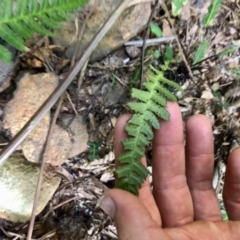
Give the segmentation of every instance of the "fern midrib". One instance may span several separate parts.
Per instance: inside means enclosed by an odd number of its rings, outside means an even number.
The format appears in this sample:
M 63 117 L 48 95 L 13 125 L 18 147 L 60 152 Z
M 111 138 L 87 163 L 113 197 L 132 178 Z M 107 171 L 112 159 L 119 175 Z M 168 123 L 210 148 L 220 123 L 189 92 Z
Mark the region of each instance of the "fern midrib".
M 69 8 L 69 3 L 67 3 L 63 5 L 62 4 L 58 6 L 54 5 L 49 7 L 50 8 L 46 8 L 40 9 L 40 8 L 38 9 L 43 11 L 37 11 L 26 13 L 25 14 L 25 15 L 20 14 L 22 15 L 12 16 L 11 18 L 3 19 L 0 20 L 0 25 L 5 24 L 6 24 L 18 21 L 26 20 L 27 18 L 30 19 L 34 18 L 35 17 L 42 16 L 44 14 L 50 13 L 54 11 L 57 11 L 62 12 L 64 8 L 67 9 Z M 76 3 L 72 3 L 73 6 Z
M 132 149 L 136 149 L 137 145 L 137 139 L 139 138 L 139 134 L 141 133 L 141 128 L 144 122 L 144 116 L 146 115 L 142 114 L 141 113 L 141 118 L 140 122 L 142 122 L 138 125 L 137 131 L 137 135 L 138 137 L 135 137 L 134 146 L 134 148 Z M 151 93 L 150 91 L 150 95 L 145 104 L 146 106 L 144 110 L 144 114 L 148 108 L 149 104 L 149 101 L 152 100 L 152 97 L 157 86 L 158 81 L 157 78 L 154 82 L 154 83 Z M 132 173 L 132 168 L 134 167 L 133 162 L 134 162 L 134 158 L 133 156 L 133 161 L 131 161 L 130 168 L 131 170 L 129 171 L 128 178 L 126 179 L 130 179 L 131 171 Z M 130 152 L 133 154 L 133 150 Z M 138 158 L 137 160 L 139 160 Z

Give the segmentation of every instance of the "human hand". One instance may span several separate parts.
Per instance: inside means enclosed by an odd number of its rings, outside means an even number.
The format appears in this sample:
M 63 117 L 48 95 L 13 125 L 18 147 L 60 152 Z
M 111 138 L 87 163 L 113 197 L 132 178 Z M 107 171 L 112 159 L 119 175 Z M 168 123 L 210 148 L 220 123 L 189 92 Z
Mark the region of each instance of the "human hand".
M 200 115 L 191 116 L 186 125 L 186 143 L 184 147 L 183 127 L 181 115 L 178 105 L 174 103 L 168 103 L 168 110 L 170 113 L 170 122 L 161 121 L 161 130 L 155 131 L 153 143 L 153 157 L 152 161 L 153 171 L 153 192 L 152 194 L 148 180 L 143 184 L 137 197 L 125 191 L 118 189 L 109 190 L 104 195 L 99 204 L 102 209 L 113 218 L 117 228 L 119 240 L 216 240 L 224 239 L 229 240 L 240 239 L 240 148 L 234 150 L 229 157 L 226 173 L 224 190 L 223 194 L 224 202 L 230 221 L 222 221 L 219 205 L 212 186 L 212 182 L 214 163 L 214 152 L 212 130 L 210 122 L 207 117 Z M 123 151 L 121 141 L 127 137 L 124 128 L 129 116 L 125 115 L 118 120 L 115 131 L 115 147 L 116 159 Z M 142 161 L 145 165 L 147 160 L 143 157 Z

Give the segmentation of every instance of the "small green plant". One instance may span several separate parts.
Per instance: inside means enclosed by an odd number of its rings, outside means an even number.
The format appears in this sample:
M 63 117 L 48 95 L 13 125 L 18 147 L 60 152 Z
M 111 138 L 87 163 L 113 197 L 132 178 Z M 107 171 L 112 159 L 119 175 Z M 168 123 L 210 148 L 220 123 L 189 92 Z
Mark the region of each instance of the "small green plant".
M 202 22 L 202 23 L 204 26 L 208 26 L 212 24 L 217 14 L 218 13 L 221 6 L 223 0 L 213 0 L 210 6 L 209 7 L 208 12 L 205 16 Z
M 221 6 L 223 0 L 213 0 L 208 9 L 208 13 L 207 13 L 202 21 L 202 23 L 205 27 L 211 25 L 213 22 L 217 14 L 218 13 Z M 178 16 L 180 13 L 184 5 L 187 4 L 188 0 L 172 0 L 172 12 L 173 16 Z
M 234 68 L 229 70 L 234 74 L 238 76 L 240 76 L 240 69 Z
M 164 61 L 167 62 L 172 62 L 173 58 L 173 48 L 169 46 L 167 46 L 164 53 Z
M 203 40 L 203 41 L 199 46 L 196 52 L 195 51 L 195 55 L 194 60 L 192 65 L 194 65 L 203 60 L 206 53 L 207 49 L 209 45 L 209 42 L 207 40 Z
M 145 90 L 140 90 L 133 88 L 131 95 L 134 100 L 133 102 L 128 103 L 129 108 L 134 112 L 133 116 L 129 121 L 125 129 L 128 134 L 128 138 L 122 142 L 125 150 L 125 153 L 118 158 L 121 165 L 117 168 L 116 173 L 118 178 L 117 187 L 128 191 L 134 194 L 138 194 L 138 189 L 145 180 L 148 174 L 147 168 L 139 161 L 144 155 L 144 149 L 150 142 L 153 138 L 153 132 L 152 128 L 156 129 L 160 129 L 159 118 L 165 120 L 169 120 L 169 114 L 166 108 L 167 100 L 176 101 L 176 97 L 166 88 L 169 86 L 177 90 L 181 90 L 180 86 L 174 82 L 164 77 L 164 71 L 155 69 L 154 67 L 150 66 L 152 73 L 147 76 L 147 80 L 143 85 Z
M 158 25 L 152 22 L 151 22 L 149 26 L 150 26 L 151 33 L 157 37 L 162 37 L 162 31 Z
M 160 51 L 157 49 L 155 51 L 154 49 L 153 56 L 155 59 L 159 59 L 161 55 Z
M 92 161 L 96 159 L 100 159 L 99 149 L 102 144 L 102 142 L 98 141 L 88 141 L 87 144 L 89 148 L 88 153 L 88 158 L 91 162 Z
M 32 34 L 36 32 L 42 35 L 54 36 L 53 30 L 61 28 L 60 22 L 69 19 L 69 13 L 73 12 L 88 2 L 88 0 L 20 0 L 0 0 L 0 37 L 5 41 L 17 49 L 23 51 L 28 50 L 24 44 L 24 40 L 31 38 Z M 0 44 L 0 59 L 8 63 L 11 61 L 11 53 L 4 46 Z
M 181 11 L 182 7 L 186 4 L 187 4 L 188 0 L 172 0 L 172 12 L 173 16 L 178 16 Z

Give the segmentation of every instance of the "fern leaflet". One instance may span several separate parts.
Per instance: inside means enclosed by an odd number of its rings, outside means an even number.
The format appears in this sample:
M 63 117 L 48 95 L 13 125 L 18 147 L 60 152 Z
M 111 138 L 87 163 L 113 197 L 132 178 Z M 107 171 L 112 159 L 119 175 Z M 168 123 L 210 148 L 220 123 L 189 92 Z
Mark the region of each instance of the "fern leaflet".
M 144 149 L 150 142 L 153 138 L 153 132 L 152 128 L 158 129 L 160 126 L 158 118 L 165 120 L 169 120 L 169 114 L 166 108 L 167 100 L 177 101 L 174 95 L 166 88 L 169 86 L 181 91 L 180 86 L 174 82 L 164 77 L 164 73 L 151 66 L 150 68 L 154 74 L 148 76 L 148 80 L 143 85 L 145 89 L 144 90 L 132 89 L 131 97 L 136 100 L 127 104 L 134 113 L 125 129 L 129 137 L 123 141 L 123 144 L 125 151 L 118 159 L 121 165 L 117 168 L 116 173 L 118 178 L 117 187 L 128 191 L 134 194 L 138 194 L 138 189 L 145 180 L 148 174 L 148 172 L 144 165 L 140 162 L 140 158 L 144 156 Z
M 26 48 L 24 44 L 24 40 L 30 38 L 34 32 L 36 32 L 42 35 L 54 36 L 53 30 L 58 29 L 61 27 L 59 23 L 60 21 L 64 21 L 68 19 L 68 13 L 72 12 L 76 10 L 88 2 L 88 0 L 38 0 L 40 1 L 32 0 L 1 0 L 0 5 L 0 37 L 5 41 L 17 49 L 22 51 L 26 51 Z M 7 49 L 4 46 L 0 45 L 0 58 L 6 62 L 11 62 L 11 55 Z

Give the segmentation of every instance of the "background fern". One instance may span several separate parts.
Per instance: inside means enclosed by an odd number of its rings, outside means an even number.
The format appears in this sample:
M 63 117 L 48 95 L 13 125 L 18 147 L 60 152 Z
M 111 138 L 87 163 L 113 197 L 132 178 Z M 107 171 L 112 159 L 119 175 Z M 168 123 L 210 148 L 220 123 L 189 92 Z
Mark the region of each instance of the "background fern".
M 5 41 L 17 49 L 23 51 L 27 49 L 24 44 L 24 40 L 29 39 L 34 32 L 44 35 L 53 36 L 53 30 L 60 28 L 59 22 L 64 21 L 68 19 L 69 13 L 74 11 L 88 2 L 88 0 L 21 0 L 0 0 L 0 37 Z M 0 59 L 8 63 L 11 61 L 11 53 L 4 46 L 0 45 Z
M 167 100 L 176 101 L 175 96 L 166 88 L 169 86 L 177 90 L 181 90 L 180 86 L 176 83 L 165 78 L 163 72 L 158 70 L 151 66 L 150 68 L 153 72 L 153 74 L 148 76 L 148 80 L 143 85 L 146 90 L 140 90 L 133 88 L 131 96 L 136 100 L 127 104 L 134 113 L 125 129 L 129 136 L 123 143 L 125 151 L 118 159 L 121 165 L 117 168 L 116 173 L 118 178 L 117 187 L 128 191 L 134 194 L 138 194 L 138 189 L 145 180 L 148 174 L 147 170 L 140 161 L 140 158 L 144 156 L 144 149 L 150 142 L 153 138 L 153 132 L 152 128 L 158 129 L 160 126 L 158 118 L 165 120 L 169 120 L 169 114 L 166 108 Z

